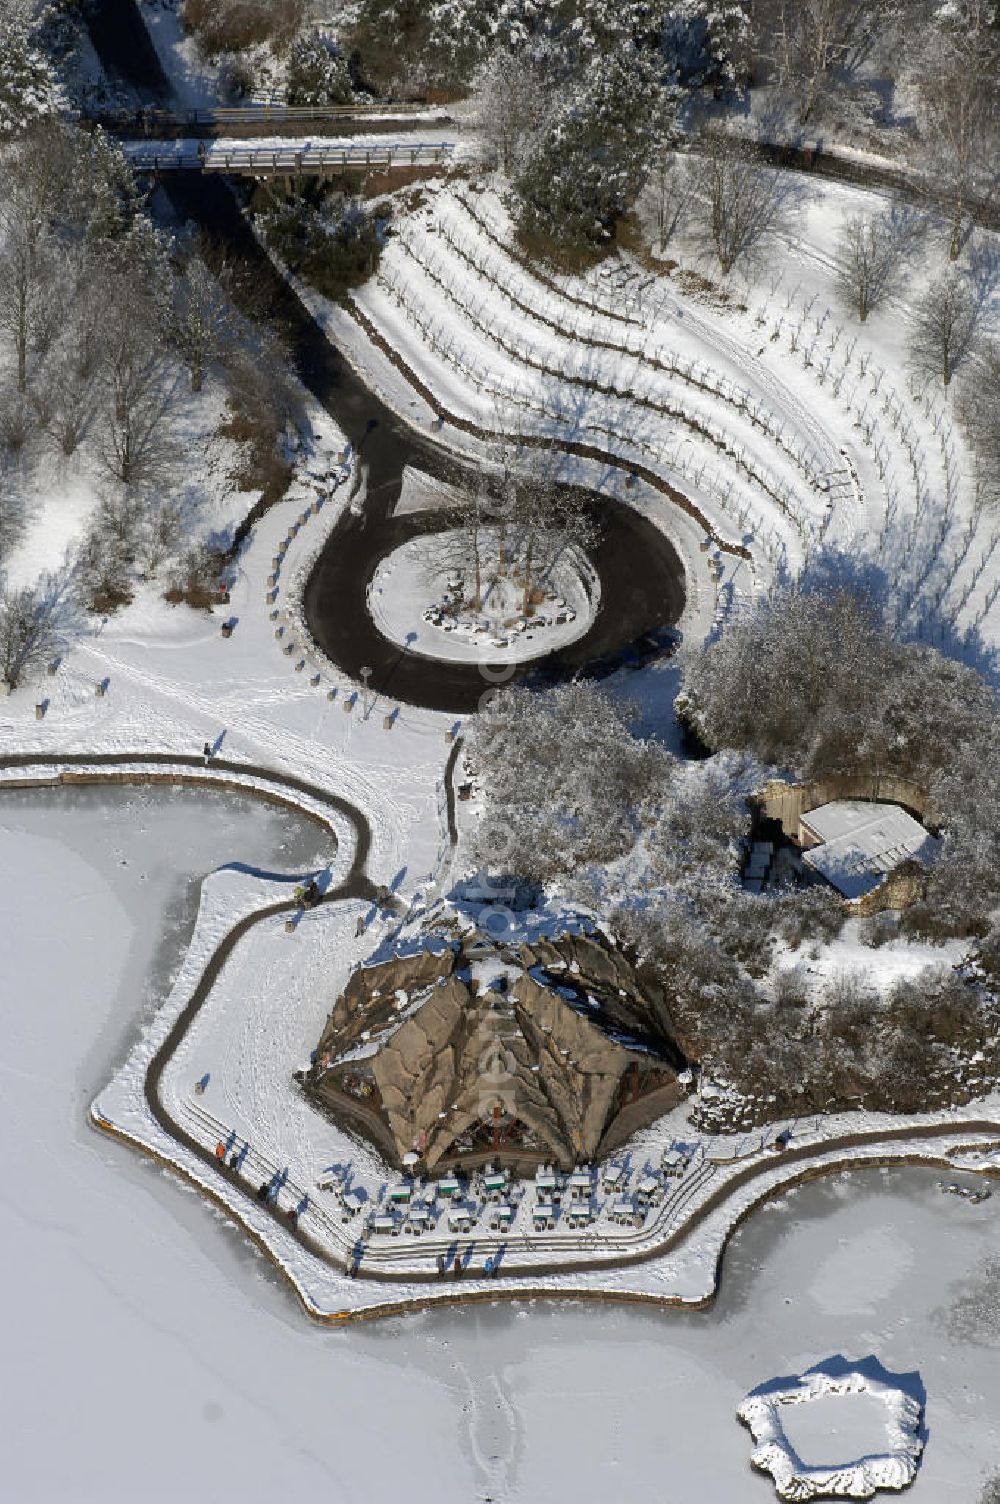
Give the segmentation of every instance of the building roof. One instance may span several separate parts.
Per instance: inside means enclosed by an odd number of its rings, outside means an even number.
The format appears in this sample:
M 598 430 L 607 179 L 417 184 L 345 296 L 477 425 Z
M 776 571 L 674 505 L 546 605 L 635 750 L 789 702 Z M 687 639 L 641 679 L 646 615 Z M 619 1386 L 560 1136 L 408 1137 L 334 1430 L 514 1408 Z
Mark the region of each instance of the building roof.
M 498 939 L 450 914 L 415 920 L 458 927 L 457 945 L 421 946 L 358 967 L 334 1005 L 315 1054 L 310 1086 L 324 1105 L 372 1138 L 395 1164 L 418 1152 L 429 1174 L 487 1153 L 494 1168 L 485 1173 L 488 1188 L 505 1187 L 504 1165 L 542 1154 L 568 1172 L 579 1161 L 592 1161 L 627 1107 L 630 1131 L 666 1111 L 686 1094 L 676 1077 L 683 1060 L 660 1001 L 647 995 L 626 956 L 606 936 L 567 931 L 531 941 Z M 502 978 L 503 991 L 491 989 Z
M 847 899 L 859 898 L 876 888 L 886 875 L 906 860 L 916 859 L 926 865 L 933 860 L 939 843 L 921 824 L 899 805 L 858 801 L 835 801 L 812 810 L 802 816 L 802 826 L 817 838 L 820 844 L 805 851 L 802 859 L 824 877 Z

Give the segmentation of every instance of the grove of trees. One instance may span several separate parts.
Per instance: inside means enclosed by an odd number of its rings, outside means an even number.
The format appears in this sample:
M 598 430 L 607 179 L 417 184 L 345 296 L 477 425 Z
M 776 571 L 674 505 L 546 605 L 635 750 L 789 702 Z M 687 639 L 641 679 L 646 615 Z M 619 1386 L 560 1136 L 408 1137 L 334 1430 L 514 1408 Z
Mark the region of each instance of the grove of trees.
M 932 650 L 896 641 L 872 604 L 845 589 L 782 591 L 685 660 L 682 705 L 713 753 L 706 761 L 679 764 L 659 743 L 635 736 L 628 707 L 592 684 L 576 682 L 541 694 L 518 688 L 499 691 L 477 720 L 467 753 L 483 805 L 472 856 L 492 874 L 524 874 L 596 912 L 632 950 L 651 998 L 660 998 L 678 1042 L 704 1073 L 732 1090 L 702 1109 L 708 1121 L 724 1121 L 736 1108 L 744 1121 L 855 1105 L 913 1111 L 969 1096 L 969 1074 L 997 1068 L 1000 1013 L 1000 710 L 993 689 L 973 672 Z M 941 829 L 939 856 L 927 874 L 925 896 L 901 916 L 871 919 L 863 932 L 872 946 L 901 934 L 934 940 L 965 936 L 979 957 L 960 970 L 938 964 L 879 988 L 854 974 L 817 984 L 787 954 L 835 939 L 845 917 L 839 898 L 823 884 L 756 895 L 739 882 L 740 851 L 751 824 L 747 796 L 776 769 L 803 776 L 860 766 L 895 770 L 927 783 Z
M 274 336 L 239 309 L 253 305 L 223 257 L 185 230 L 170 236 L 154 227 L 124 157 L 99 130 L 89 133 L 53 119 L 42 119 L 0 148 L 0 381 L 0 568 L 18 536 L 23 482 L 48 451 L 81 466 L 99 500 L 75 564 L 73 586 L 81 602 L 103 612 L 131 599 L 136 577 L 151 578 L 165 568 L 181 598 L 207 599 L 201 581 L 219 571 L 190 534 L 191 520 L 175 500 L 178 453 L 176 427 L 184 386 L 198 394 L 211 369 L 224 381 L 228 395 L 230 435 L 244 447 L 246 488 L 282 492 L 289 478 L 277 447 L 296 404 Z M 42 593 L 4 590 L 4 671 L 20 679 L 48 648 L 51 590 Z

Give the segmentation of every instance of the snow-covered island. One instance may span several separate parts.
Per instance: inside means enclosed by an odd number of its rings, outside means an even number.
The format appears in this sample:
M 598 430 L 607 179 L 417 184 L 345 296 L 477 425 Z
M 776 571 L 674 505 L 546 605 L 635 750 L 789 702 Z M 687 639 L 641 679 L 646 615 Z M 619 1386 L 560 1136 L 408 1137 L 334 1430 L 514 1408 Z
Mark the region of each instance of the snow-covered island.
M 835 1498 L 871 1499 L 881 1490 L 899 1492 L 914 1482 L 923 1446 L 923 1409 L 918 1375 L 890 1375 L 874 1357 L 853 1365 L 840 1358 L 818 1364 L 792 1382 L 777 1379 L 750 1393 L 738 1408 L 738 1417 L 750 1430 L 754 1441 L 753 1466 L 772 1475 L 778 1497 L 788 1500 Z M 806 1431 L 797 1424 L 804 1415 L 815 1423 Z M 823 1458 L 812 1462 L 806 1452 Z

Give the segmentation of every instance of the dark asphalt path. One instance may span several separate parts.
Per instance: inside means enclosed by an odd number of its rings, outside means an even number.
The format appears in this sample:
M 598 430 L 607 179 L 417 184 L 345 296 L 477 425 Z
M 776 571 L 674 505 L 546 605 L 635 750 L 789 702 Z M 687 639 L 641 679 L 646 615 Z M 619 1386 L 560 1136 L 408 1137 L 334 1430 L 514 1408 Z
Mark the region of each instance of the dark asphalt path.
M 459 467 L 408 426 L 370 392 L 312 318 L 302 301 L 276 270 L 254 236 L 229 185 L 220 176 L 195 173 L 173 173 L 163 184 L 178 217 L 195 222 L 224 247 L 228 260 L 248 269 L 247 284 L 285 334 L 302 381 L 346 433 L 367 469 L 367 498 L 361 516 L 348 512 L 338 521 L 305 589 L 304 604 L 309 629 L 323 652 L 356 682 L 363 666 L 372 668 L 371 686 L 393 700 L 451 713 L 472 712 L 497 676 L 485 677 L 478 665 L 433 661 L 402 650 L 379 633 L 367 609 L 367 586 L 381 558 L 411 537 L 446 526 L 443 514 L 416 514 L 393 519 L 406 465 L 416 466 L 439 476 L 453 476 Z M 684 606 L 683 568 L 672 544 L 657 527 L 623 503 L 593 495 L 591 504 L 602 538 L 590 557 L 601 578 L 601 604 L 591 630 L 563 653 L 546 661 L 569 678 L 598 658 L 622 649 L 654 627 L 674 625 Z M 531 672 L 530 663 L 517 670 L 515 678 Z
M 457 465 L 407 425 L 366 388 L 259 246 L 228 183 L 218 175 L 172 173 L 163 186 L 179 219 L 193 222 L 224 247 L 229 262 L 246 268 L 255 308 L 262 304 L 286 338 L 301 379 L 351 441 L 368 471 L 367 498 L 361 517 L 349 512 L 337 523 L 306 587 L 304 602 L 308 626 L 321 650 L 356 682 L 363 666 L 372 668 L 372 688 L 394 700 L 451 713 L 472 712 L 497 676 L 486 677 L 477 664 L 448 664 L 406 652 L 381 635 L 367 611 L 367 584 L 382 557 L 410 537 L 446 525 L 443 516 L 392 519 L 407 464 L 438 474 L 454 474 Z M 624 504 L 594 495 L 592 505 L 603 535 L 591 558 L 601 578 L 601 605 L 591 631 L 546 665 L 571 677 L 592 661 L 626 647 L 653 627 L 674 625 L 684 606 L 683 570 L 673 546 L 656 527 Z M 133 0 L 91 0 L 87 18 L 95 48 L 105 65 L 121 73 L 148 103 L 162 103 L 171 92 Z M 515 678 L 531 672 L 531 664 L 518 668 Z
M 1000 1124 L 989 1119 L 972 1118 L 917 1127 L 910 1125 L 838 1135 L 820 1146 L 809 1144 L 788 1148 L 779 1159 L 753 1162 L 711 1192 L 680 1225 L 651 1245 L 632 1251 L 613 1251 L 566 1266 L 555 1259 L 520 1268 L 512 1256 L 504 1263 L 505 1281 L 478 1298 L 490 1299 L 548 1295 L 562 1298 L 573 1293 L 532 1286 L 532 1281 L 553 1274 L 575 1274 L 643 1264 L 674 1251 L 712 1214 L 724 1208 L 737 1192 L 764 1182 L 736 1220 L 736 1226 L 765 1201 L 812 1177 L 848 1168 L 905 1162 L 949 1164 L 925 1151 L 910 1156 L 893 1148 L 913 1138 L 927 1140 L 998 1135 Z M 294 901 L 279 901 L 243 918 L 226 934 L 208 960 L 190 998 L 149 1064 L 143 1093 L 152 1116 L 168 1134 L 245 1195 L 248 1184 L 172 1117 L 159 1096 L 163 1072 L 236 947 L 253 927 L 296 910 Z M 215 771 L 256 774 L 291 791 L 304 792 L 350 819 L 357 835 L 352 865 L 343 883 L 323 896 L 323 904 L 355 898 L 370 902 L 378 896 L 365 871 L 371 835 L 365 815 L 342 798 L 293 776 L 221 759 L 212 761 Z M 205 779 L 204 759 L 166 754 L 51 754 L 47 758 L 35 753 L 0 757 L 0 768 L 97 765 L 96 781 L 133 781 L 130 765 L 146 765 L 151 781 L 162 775 L 164 763 L 184 765 L 189 771 L 173 780 L 198 787 Z M 365 1269 L 364 1278 L 383 1284 L 440 1285 L 436 1270 Z M 270 1205 L 265 1210 L 302 1244 L 328 1263 L 343 1268 L 345 1263 Z M 380 1303 L 353 1314 L 363 1319 L 419 1307 L 426 1302 L 418 1295 L 405 1301 Z M 792 1170 L 777 1187 L 766 1182 L 776 1166 Z M 91 1121 L 117 1137 L 129 1137 L 97 1115 Z M 442 1298 L 444 1302 L 469 1300 L 459 1287 Z M 622 1298 L 648 1299 L 652 1304 L 677 1304 L 672 1298 L 632 1297 L 626 1293 Z M 837 1155 L 837 1163 L 815 1164 L 817 1154 Z M 266 798 L 269 794 L 244 785 L 239 791 Z M 234 1210 L 224 1200 L 214 1197 L 230 1216 Z M 267 1255 L 270 1249 L 244 1224 Z M 716 1272 L 716 1288 L 721 1275 L 722 1249 Z M 616 1298 L 611 1289 L 598 1298 Z M 147 1144 L 130 1140 L 149 1153 Z

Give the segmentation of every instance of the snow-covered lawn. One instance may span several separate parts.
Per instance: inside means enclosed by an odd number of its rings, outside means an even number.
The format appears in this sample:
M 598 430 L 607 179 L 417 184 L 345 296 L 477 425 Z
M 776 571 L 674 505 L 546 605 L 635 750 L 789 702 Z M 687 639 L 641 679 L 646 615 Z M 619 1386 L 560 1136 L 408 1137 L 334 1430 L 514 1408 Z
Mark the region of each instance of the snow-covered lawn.
M 429 390 L 446 420 L 440 437 L 458 448 L 482 452 L 483 444 L 449 422 L 451 417 L 487 430 L 550 435 L 599 448 L 622 470 L 640 464 L 684 494 L 700 521 L 724 546 L 748 544 L 755 570 L 726 594 L 723 610 L 782 570 L 798 573 L 826 549 L 839 553 L 858 576 L 879 570 L 885 595 L 904 629 L 938 641 L 942 630 L 959 644 L 966 633 L 994 642 L 1000 637 L 997 522 L 975 505 L 971 465 L 947 402 L 933 390 L 913 396 L 905 367 L 905 314 L 923 284 L 911 278 L 902 306 L 858 326 L 836 302 L 830 246 L 842 216 L 881 201 L 878 196 L 840 185 L 810 184 L 772 263 L 774 272 L 723 303 L 621 257 L 580 278 L 560 276 L 523 262 L 501 196 L 488 184 L 426 188 L 419 206 L 400 216 L 375 279 L 352 296 L 363 322 L 312 299 L 353 360 L 399 409 L 413 417 L 426 410 L 413 379 Z M 683 528 L 679 511 L 640 478 L 625 498 L 654 511 L 667 531 Z M 391 373 L 367 331 L 372 330 L 398 353 L 405 368 Z M 605 466 L 603 481 L 613 491 L 613 472 Z M 983 324 L 998 317 L 987 302 Z

